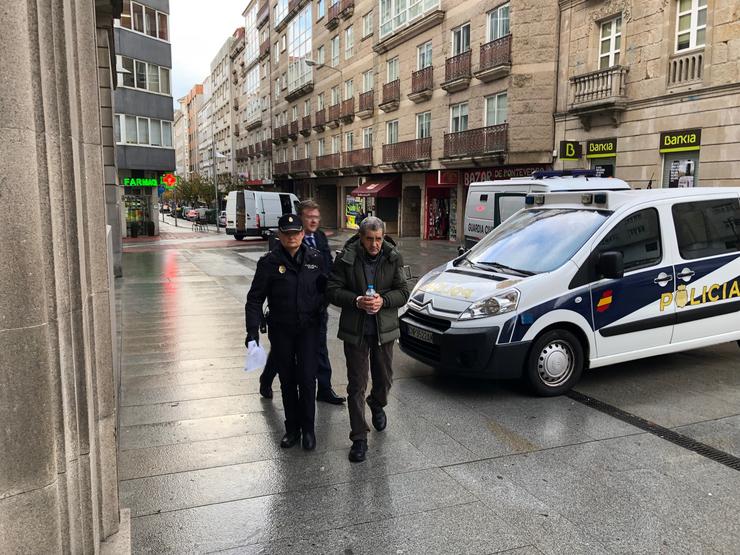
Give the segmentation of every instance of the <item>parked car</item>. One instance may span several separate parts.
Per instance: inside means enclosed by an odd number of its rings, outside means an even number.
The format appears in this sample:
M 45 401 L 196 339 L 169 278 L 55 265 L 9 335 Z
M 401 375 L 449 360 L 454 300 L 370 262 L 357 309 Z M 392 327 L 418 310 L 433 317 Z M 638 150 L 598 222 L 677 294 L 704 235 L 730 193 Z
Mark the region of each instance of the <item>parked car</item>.
M 227 219 L 225 210 L 221 211 L 220 211 L 218 223 L 219 227 L 226 227 Z

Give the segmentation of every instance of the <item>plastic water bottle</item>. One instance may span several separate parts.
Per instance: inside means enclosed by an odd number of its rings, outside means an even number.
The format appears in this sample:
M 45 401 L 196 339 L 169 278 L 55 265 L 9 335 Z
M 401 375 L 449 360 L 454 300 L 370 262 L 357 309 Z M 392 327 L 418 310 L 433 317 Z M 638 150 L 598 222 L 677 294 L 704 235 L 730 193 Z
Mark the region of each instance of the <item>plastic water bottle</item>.
M 367 289 L 365 293 L 365 297 L 369 299 L 371 299 L 375 297 L 376 293 L 374 287 L 374 285 L 370 284 L 369 284 Z M 373 314 L 374 313 L 368 310 L 367 310 L 365 311 L 369 314 Z

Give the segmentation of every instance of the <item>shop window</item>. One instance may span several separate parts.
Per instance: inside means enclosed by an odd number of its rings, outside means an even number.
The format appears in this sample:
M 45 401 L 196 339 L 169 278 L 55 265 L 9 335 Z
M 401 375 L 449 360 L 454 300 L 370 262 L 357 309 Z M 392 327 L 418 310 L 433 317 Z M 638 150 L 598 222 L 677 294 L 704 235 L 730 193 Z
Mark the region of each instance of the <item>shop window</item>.
M 705 43 L 707 12 L 707 5 L 706 0 L 678 0 L 677 16 L 676 31 L 677 29 L 676 52 L 702 47 L 706 44 Z
M 621 15 L 601 24 L 599 58 L 599 69 L 605 69 L 614 66 L 619 65 L 621 48 L 621 31 L 622 19 Z
M 675 229 L 678 241 L 679 251 L 683 259 L 690 260 L 712 256 L 735 253 L 740 249 L 740 201 L 735 198 L 676 204 L 672 208 Z
M 699 151 L 692 152 L 664 153 L 663 187 L 670 188 L 685 188 L 698 186 Z
M 509 16 L 510 5 L 507 3 L 489 12 L 488 11 L 487 32 L 487 40 L 490 42 L 502 38 L 510 33 Z

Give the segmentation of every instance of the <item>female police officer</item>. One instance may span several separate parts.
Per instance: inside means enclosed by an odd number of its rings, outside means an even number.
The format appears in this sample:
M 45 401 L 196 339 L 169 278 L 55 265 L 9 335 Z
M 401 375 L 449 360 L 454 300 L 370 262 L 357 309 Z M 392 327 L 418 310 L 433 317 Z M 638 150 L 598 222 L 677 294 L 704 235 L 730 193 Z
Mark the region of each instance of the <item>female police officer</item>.
M 315 408 L 317 357 L 319 346 L 319 327 L 321 312 L 325 307 L 324 292 L 326 284 L 324 261 L 320 253 L 302 244 L 304 235 L 301 220 L 296 214 L 286 214 L 280 218 L 278 224 L 280 244 L 259 260 L 245 306 L 247 337 L 246 342 L 258 339 L 260 321 L 265 298 L 269 304 L 268 329 L 272 355 L 278 368 L 285 414 L 286 433 L 281 441 L 281 447 L 288 448 L 293 446 L 302 438 L 303 449 L 315 449 L 314 417 Z

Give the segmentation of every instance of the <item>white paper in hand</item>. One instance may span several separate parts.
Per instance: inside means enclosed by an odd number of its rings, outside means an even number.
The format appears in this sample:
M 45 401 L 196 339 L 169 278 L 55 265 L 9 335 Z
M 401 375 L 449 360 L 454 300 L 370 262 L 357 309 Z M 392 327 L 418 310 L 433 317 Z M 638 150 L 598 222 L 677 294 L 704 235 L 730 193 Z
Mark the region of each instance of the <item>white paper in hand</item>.
M 255 341 L 249 341 L 245 360 L 244 371 L 249 372 L 263 368 L 265 366 L 267 358 L 267 354 L 263 347 L 257 345 Z

